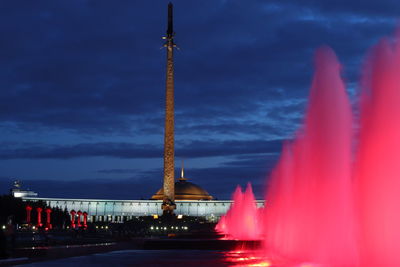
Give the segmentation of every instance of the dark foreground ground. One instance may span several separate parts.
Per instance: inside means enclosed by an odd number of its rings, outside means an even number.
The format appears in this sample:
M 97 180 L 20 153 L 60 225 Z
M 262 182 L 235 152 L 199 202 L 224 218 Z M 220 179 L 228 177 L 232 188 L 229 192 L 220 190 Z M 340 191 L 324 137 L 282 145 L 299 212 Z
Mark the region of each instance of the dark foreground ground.
M 93 253 L 101 253 L 124 249 L 152 249 L 166 245 L 161 245 L 157 243 L 152 244 L 145 240 L 162 239 L 170 240 L 175 239 L 217 239 L 218 235 L 214 231 L 215 223 L 209 223 L 204 218 L 190 217 L 186 217 L 178 219 L 174 216 L 169 216 L 157 218 L 153 218 L 153 216 L 146 217 L 138 217 L 124 223 L 120 223 L 98 222 L 89 224 L 87 228 L 82 227 L 71 229 L 67 227 L 61 228 L 58 227 L 50 230 L 44 227 L 38 228 L 32 225 L 27 225 L 19 226 L 10 224 L 0 229 L 0 265 L 14 263 L 17 261 L 32 261 L 50 258 L 68 257 Z M 181 245 L 182 243 L 171 242 L 170 248 L 183 247 L 193 247 L 198 248 L 205 245 Z
M 183 238 L 153 237 L 151 238 L 140 238 L 122 242 L 102 243 L 94 244 L 76 245 L 43 247 L 31 247 L 19 248 L 15 250 L 14 258 L 0 260 L 1 266 L 24 264 L 32 264 L 36 262 L 40 262 L 40 266 L 51 266 L 49 265 L 42 265 L 46 262 L 52 262 L 58 259 L 65 259 L 60 262 L 71 263 L 75 260 L 70 259 L 70 257 L 88 256 L 94 254 L 98 255 L 115 251 L 124 254 L 122 251 L 130 251 L 130 258 L 135 257 L 140 261 L 146 261 L 150 260 L 154 263 L 163 259 L 164 254 L 169 255 L 174 251 L 180 251 L 181 255 L 179 260 L 186 261 L 186 256 L 182 260 L 182 255 L 194 254 L 192 255 L 200 258 L 207 255 L 207 261 L 215 258 L 219 259 L 224 252 L 246 249 L 256 249 L 260 247 L 260 242 L 256 241 L 240 241 L 232 240 Z M 123 260 L 113 254 L 109 254 L 112 256 L 106 257 L 109 261 L 117 263 Z M 95 257 L 87 257 L 86 260 L 91 259 L 95 262 L 101 258 L 99 255 Z M 136 257 L 143 254 L 148 256 L 144 257 Z M 150 265 L 141 265 L 145 267 Z
M 93 254 L 82 256 L 67 258 L 52 260 L 41 262 L 32 262 L 22 266 L 36 267 L 58 266 L 56 267 L 73 266 L 83 266 L 87 267 L 98 266 L 136 266 L 151 267 L 156 266 L 181 267 L 186 266 L 193 267 L 233 266 L 278 266 L 282 267 L 286 265 L 273 265 L 266 259 L 253 251 L 227 251 L 205 250 L 121 250 L 98 254 Z
M 157 257 L 163 257 L 163 255 L 177 252 L 192 254 L 194 258 L 208 255 L 210 260 L 214 257 L 220 257 L 222 252 L 232 251 L 243 248 L 258 249 L 261 243 L 257 241 L 240 241 L 224 239 L 214 231 L 215 224 L 210 224 L 199 221 L 168 222 L 150 219 L 152 221 L 144 221 L 143 226 L 136 229 L 131 228 L 138 225 L 137 223 L 113 225 L 93 227 L 92 231 L 85 230 L 73 231 L 33 231 L 18 232 L 10 247 L 10 238 L 6 257 L 0 260 L 0 266 L 41 263 L 60 260 L 65 263 L 77 257 L 90 257 L 85 259 L 92 259 L 96 262 L 100 256 L 91 257 L 88 255 L 112 255 L 105 257 L 110 261 L 118 262 L 120 259 L 116 255 L 122 251 L 131 251 L 129 258 L 136 257 L 140 254 L 148 255 L 144 258 L 138 257 L 137 260 Z M 120 251 L 113 254 L 112 251 Z M 138 266 L 149 266 L 147 265 L 134 265 Z

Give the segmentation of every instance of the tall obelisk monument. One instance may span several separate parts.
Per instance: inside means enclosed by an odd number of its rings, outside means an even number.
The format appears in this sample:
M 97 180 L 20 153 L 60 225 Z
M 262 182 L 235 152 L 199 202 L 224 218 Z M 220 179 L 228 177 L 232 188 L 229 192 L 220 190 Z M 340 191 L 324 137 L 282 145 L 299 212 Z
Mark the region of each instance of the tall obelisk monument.
M 166 97 L 165 120 L 164 147 L 164 176 L 163 187 L 164 195 L 162 207 L 164 214 L 174 213 L 172 212 L 176 207 L 174 202 L 175 198 L 175 188 L 174 165 L 174 74 L 173 51 L 176 46 L 174 43 L 173 20 L 173 7 L 172 3 L 168 3 L 168 21 L 167 36 L 163 38 L 167 40 L 164 46 L 167 50 L 166 80 Z

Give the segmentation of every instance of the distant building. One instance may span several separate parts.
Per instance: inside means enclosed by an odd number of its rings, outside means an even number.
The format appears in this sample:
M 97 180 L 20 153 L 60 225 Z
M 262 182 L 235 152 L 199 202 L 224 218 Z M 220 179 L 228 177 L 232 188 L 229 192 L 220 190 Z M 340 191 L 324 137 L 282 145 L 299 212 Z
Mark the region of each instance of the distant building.
M 175 186 L 174 193 L 174 199 L 177 200 L 212 200 L 213 198 L 208 192 L 199 186 L 191 182 L 186 181 L 188 180 L 188 179 L 184 177 L 184 171 L 183 164 L 182 162 L 181 177 L 175 183 L 174 188 Z M 157 193 L 153 195 L 151 199 L 156 200 L 163 200 L 164 198 L 164 188 L 162 188 L 156 192 Z
M 148 200 L 118 200 L 96 199 L 51 198 L 45 198 L 37 197 L 37 193 L 27 190 L 22 190 L 19 182 L 14 184 L 14 187 L 11 191 L 15 197 L 20 197 L 25 201 L 42 201 L 52 208 L 56 207 L 70 211 L 79 211 L 88 213 L 88 222 L 105 222 L 122 223 L 135 217 L 144 216 L 163 215 L 162 207 L 163 203 L 163 187 Z M 188 216 L 203 217 L 210 221 L 216 221 L 228 211 L 233 201 L 229 200 L 214 200 L 212 196 L 206 191 L 196 184 L 189 182 L 184 177 L 184 170 L 182 166 L 181 176 L 175 184 L 175 208 L 174 213 L 178 215 Z M 258 207 L 264 206 L 264 200 L 257 200 L 256 203 Z
M 10 189 L 10 191 L 11 195 L 17 198 L 30 197 L 37 197 L 38 195 L 37 193 L 28 189 L 25 190 L 21 188 L 21 183 L 19 180 L 15 180 L 17 181 L 14 181 L 14 185 L 12 189 Z
M 63 209 L 79 211 L 88 213 L 88 222 L 123 222 L 132 218 L 142 216 L 162 215 L 162 211 L 161 207 L 163 202 L 162 200 L 118 200 L 96 199 L 47 198 L 31 197 L 23 197 L 23 200 L 28 201 L 42 201 L 51 207 L 57 207 Z M 205 217 L 208 221 L 214 221 L 219 220 L 220 216 L 224 215 L 232 204 L 232 200 L 175 200 L 176 208 L 174 213 L 178 215 L 201 217 Z M 257 200 L 256 203 L 258 208 L 264 206 L 264 200 Z

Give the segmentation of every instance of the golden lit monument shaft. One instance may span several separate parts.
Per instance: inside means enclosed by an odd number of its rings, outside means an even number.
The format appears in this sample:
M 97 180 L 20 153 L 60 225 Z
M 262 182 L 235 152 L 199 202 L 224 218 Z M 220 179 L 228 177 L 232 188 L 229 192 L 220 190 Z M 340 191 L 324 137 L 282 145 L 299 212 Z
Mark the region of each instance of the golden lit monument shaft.
M 164 149 L 164 168 L 163 187 L 154 194 L 151 199 L 158 200 L 163 200 L 162 208 L 163 210 L 163 214 L 173 214 L 176 205 L 174 204 L 175 199 L 180 200 L 211 200 L 214 198 L 206 191 L 199 186 L 190 182 L 184 177 L 183 168 L 183 161 L 182 163 L 181 178 L 175 183 L 174 154 L 174 72 L 173 51 L 176 46 L 174 42 L 173 21 L 173 7 L 172 3 L 168 3 L 168 25 L 166 37 L 162 37 L 167 41 L 163 44 L 167 51 L 166 78 L 166 95 L 165 118 Z
M 168 24 L 166 42 L 164 45 L 167 49 L 166 92 L 165 124 L 164 143 L 164 179 L 163 184 L 164 196 L 162 208 L 165 213 L 172 213 L 175 208 L 174 199 L 175 201 L 175 195 L 174 158 L 174 75 L 173 54 L 173 50 L 176 46 L 173 40 L 174 36 L 173 29 L 173 7 L 172 3 L 168 3 Z

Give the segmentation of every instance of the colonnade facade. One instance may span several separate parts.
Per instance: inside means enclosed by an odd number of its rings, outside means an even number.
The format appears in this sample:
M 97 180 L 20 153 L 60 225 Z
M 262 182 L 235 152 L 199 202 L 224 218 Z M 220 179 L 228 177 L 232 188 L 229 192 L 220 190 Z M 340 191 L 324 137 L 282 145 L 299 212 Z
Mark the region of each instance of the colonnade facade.
M 67 209 L 68 212 L 75 211 L 84 211 L 86 214 L 87 222 L 123 222 L 131 219 L 134 217 L 144 216 L 161 215 L 162 211 L 161 206 L 163 201 L 159 200 L 115 200 L 93 199 L 75 199 L 53 198 L 23 197 L 23 200 L 28 201 L 42 201 L 46 202 L 46 205 L 53 208 L 57 207 L 63 209 Z M 204 217 L 210 221 L 217 220 L 226 213 L 232 203 L 230 200 L 193 200 L 189 201 L 183 200 L 177 200 L 175 213 L 185 216 L 189 216 Z M 264 200 L 257 200 L 256 203 L 258 207 L 264 206 Z

